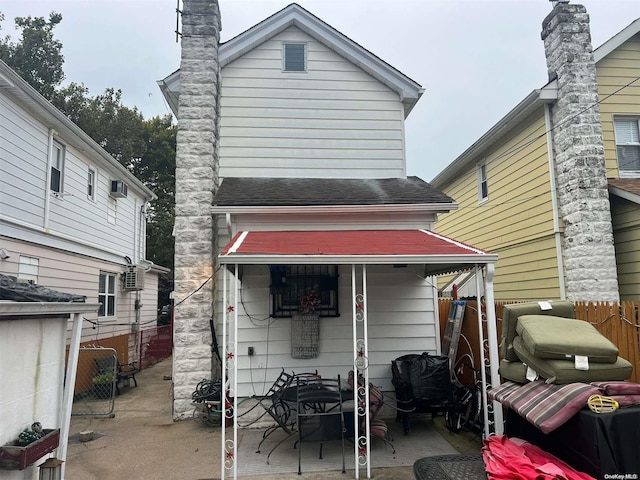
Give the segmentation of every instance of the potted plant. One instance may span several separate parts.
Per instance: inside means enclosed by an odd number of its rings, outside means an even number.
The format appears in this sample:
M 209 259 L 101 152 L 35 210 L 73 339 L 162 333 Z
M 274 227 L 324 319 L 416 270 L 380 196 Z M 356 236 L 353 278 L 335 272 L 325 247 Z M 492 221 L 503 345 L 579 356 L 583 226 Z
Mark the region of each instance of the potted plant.
M 115 376 L 113 372 L 106 372 L 98 374 L 92 378 L 94 397 L 102 399 L 107 399 L 113 397 L 114 388 L 115 382 Z
M 319 353 L 318 349 L 319 341 L 319 316 L 316 312 L 321 304 L 320 300 L 315 290 L 311 290 L 301 295 L 298 299 L 299 304 L 297 314 L 292 315 L 291 332 L 291 354 L 292 358 L 302 359 L 317 358 Z

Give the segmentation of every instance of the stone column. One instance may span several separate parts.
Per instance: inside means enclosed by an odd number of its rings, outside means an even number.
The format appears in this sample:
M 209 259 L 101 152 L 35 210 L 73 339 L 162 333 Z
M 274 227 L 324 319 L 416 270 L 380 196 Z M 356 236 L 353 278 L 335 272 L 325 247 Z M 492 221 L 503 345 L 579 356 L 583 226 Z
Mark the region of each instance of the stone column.
M 215 244 L 215 227 L 210 209 L 218 184 L 218 126 L 219 80 L 218 50 L 220 26 L 220 14 L 217 0 L 184 0 L 182 16 L 182 47 L 180 71 L 180 96 L 179 101 L 176 164 L 175 251 L 175 294 L 173 376 L 174 397 L 173 412 L 174 419 L 188 418 L 192 415 L 191 395 L 199 381 L 212 376 L 212 338 L 209 321 L 213 317 L 214 285 Z M 193 293 L 209 279 L 203 288 Z
M 615 301 L 619 299 L 616 265 L 604 154 L 602 128 L 598 103 L 596 69 L 592 50 L 588 14 L 583 6 L 560 0 L 543 22 L 542 32 L 550 80 L 557 78 L 558 86 L 558 100 L 552 107 L 552 132 L 559 214 L 564 224 L 563 255 L 568 301 Z

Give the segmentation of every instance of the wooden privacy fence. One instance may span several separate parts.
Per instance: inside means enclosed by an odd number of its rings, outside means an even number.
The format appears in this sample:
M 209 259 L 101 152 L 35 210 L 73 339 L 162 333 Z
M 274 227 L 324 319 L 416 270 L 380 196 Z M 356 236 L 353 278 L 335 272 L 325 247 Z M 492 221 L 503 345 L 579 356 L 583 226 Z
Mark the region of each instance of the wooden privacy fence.
M 579 302 L 574 305 L 574 318 L 589 322 L 604 336 L 617 346 L 619 350 L 619 355 L 629 361 L 633 366 L 633 373 L 630 381 L 640 384 L 640 324 L 639 317 L 640 305 L 632 302 L 612 303 Z M 480 358 L 477 301 L 467 301 L 463 322 L 461 339 L 458 346 L 457 359 L 457 364 L 468 364 L 472 358 L 476 369 L 480 367 Z M 441 341 L 445 328 L 452 300 L 448 298 L 438 300 Z M 502 322 L 502 311 L 505 304 L 517 302 L 495 302 L 497 324 L 498 344 L 500 341 Z M 472 371 L 467 368 L 461 368 L 460 379 L 463 383 L 471 383 L 473 379 Z M 484 332 L 484 338 L 487 338 L 486 322 L 483 322 Z M 489 354 L 486 348 L 485 356 Z

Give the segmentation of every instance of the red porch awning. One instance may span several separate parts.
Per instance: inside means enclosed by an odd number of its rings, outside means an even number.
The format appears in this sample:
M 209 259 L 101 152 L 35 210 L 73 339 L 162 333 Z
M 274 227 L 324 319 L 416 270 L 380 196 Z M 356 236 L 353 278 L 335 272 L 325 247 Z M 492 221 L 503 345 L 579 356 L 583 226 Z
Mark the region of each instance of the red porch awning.
M 258 263 L 340 263 L 373 264 L 380 263 L 445 264 L 456 265 L 460 264 L 495 263 L 497 256 L 427 230 L 335 230 L 331 231 L 240 231 L 223 249 L 219 258 L 221 263 L 237 263 L 241 264 Z

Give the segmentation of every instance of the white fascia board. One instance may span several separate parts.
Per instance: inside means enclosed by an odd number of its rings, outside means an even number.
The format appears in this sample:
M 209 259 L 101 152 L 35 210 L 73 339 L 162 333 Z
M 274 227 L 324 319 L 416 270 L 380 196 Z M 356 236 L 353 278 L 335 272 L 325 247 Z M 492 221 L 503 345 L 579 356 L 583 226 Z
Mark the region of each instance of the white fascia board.
M 82 152 L 90 156 L 91 160 L 97 161 L 100 167 L 114 171 L 121 178 L 126 181 L 132 190 L 148 201 L 156 200 L 157 196 L 98 144 L 85 132 L 69 119 L 38 92 L 4 63 L 0 60 L 0 75 L 9 79 L 15 85 L 2 90 L 12 93 L 14 100 L 21 103 L 23 107 L 35 114 L 41 120 L 48 123 L 53 128 L 69 143 Z
M 527 118 L 538 108 L 545 104 L 552 103 L 557 100 L 557 81 L 555 80 L 541 88 L 533 91 L 497 123 L 442 171 L 432 179 L 429 183 L 436 188 L 441 188 L 450 180 L 454 178 L 470 164 L 475 165 L 484 151 Z
M 298 214 L 307 213 L 319 214 L 324 213 L 334 214 L 339 213 L 398 213 L 402 212 L 407 213 L 444 213 L 458 209 L 458 204 L 454 202 L 450 203 L 414 204 L 365 205 L 331 205 L 309 206 L 211 206 L 211 214 L 289 214 L 294 213 Z
M 492 264 L 497 262 L 498 257 L 494 254 L 477 255 L 473 254 L 465 255 L 258 255 L 236 254 L 218 255 L 219 264 L 254 264 L 258 265 L 271 264 L 365 264 L 371 265 L 376 264 L 382 265 L 405 264 L 452 265 L 461 265 Z
M 640 18 L 634 21 L 628 26 L 616 34 L 596 49 L 593 51 L 595 63 L 597 63 L 634 36 L 640 32 Z
M 26 302 L 2 301 L 0 304 L 0 317 L 7 316 L 52 315 L 59 315 L 77 313 L 90 313 L 98 311 L 100 304 L 96 303 L 68 302 Z
M 636 204 L 640 205 L 640 195 L 635 194 L 626 190 L 610 185 L 608 187 L 610 194 L 614 195 L 632 202 Z

